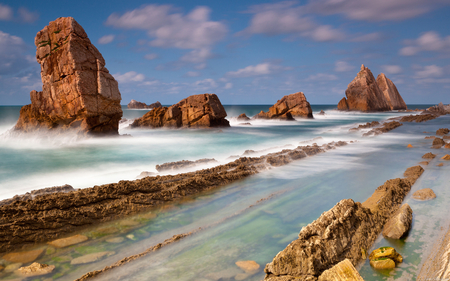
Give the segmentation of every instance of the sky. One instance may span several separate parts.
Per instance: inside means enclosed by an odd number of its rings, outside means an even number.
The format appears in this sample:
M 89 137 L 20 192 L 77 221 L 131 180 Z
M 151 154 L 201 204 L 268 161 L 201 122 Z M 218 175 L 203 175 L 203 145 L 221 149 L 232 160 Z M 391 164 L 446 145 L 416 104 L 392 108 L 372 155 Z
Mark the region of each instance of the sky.
M 90 1 L 81 0 L 75 1 L 4 1 L 0 1 L 0 105 L 22 105 L 30 103 L 29 91 L 41 89 L 40 66 L 36 61 L 34 39 L 36 33 L 58 17 L 73 17 L 85 30 L 92 43 L 99 49 L 106 61 L 106 66 L 118 82 L 123 105 L 134 99 L 148 104 L 158 101 L 167 106 L 193 94 L 216 93 L 223 104 L 273 104 L 282 96 L 301 91 L 311 104 L 337 104 L 363 64 L 371 70 L 375 77 L 382 72 L 394 82 L 407 104 L 425 104 L 450 103 L 450 0 L 376 0 L 246 1 L 194 1 L 188 0 L 151 2 L 130 0 Z

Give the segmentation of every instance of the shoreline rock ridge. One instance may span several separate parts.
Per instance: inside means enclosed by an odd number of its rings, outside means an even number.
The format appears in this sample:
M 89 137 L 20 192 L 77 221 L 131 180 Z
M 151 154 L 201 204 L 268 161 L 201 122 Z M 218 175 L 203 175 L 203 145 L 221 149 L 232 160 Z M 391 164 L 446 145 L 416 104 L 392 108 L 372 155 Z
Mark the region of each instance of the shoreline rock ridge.
M 310 104 L 307 100 L 303 92 L 299 92 L 285 96 L 279 100 L 271 107 L 270 107 L 268 112 L 262 111 L 253 117 L 255 119 L 275 119 L 294 120 L 293 116 L 294 117 L 313 118 L 312 110 Z
M 128 105 L 127 106 L 128 109 L 151 109 L 158 108 L 162 107 L 161 103 L 158 101 L 149 105 L 148 105 L 145 103 L 137 101 L 133 99 L 132 99 Z
M 227 114 L 217 95 L 205 93 L 207 94 L 192 95 L 169 107 L 164 107 L 156 108 L 146 113 L 143 117 L 135 119 L 133 123 L 129 126 L 133 128 L 139 127 L 160 128 L 197 128 L 220 127 L 230 127 L 229 122 L 225 118 Z
M 120 105 L 121 97 L 117 82 L 105 66 L 105 60 L 96 47 L 92 44 L 83 28 L 72 17 L 63 17 L 51 22 L 38 33 L 35 38 L 36 52 L 36 58 L 41 67 L 42 91 L 38 92 L 34 90 L 30 92 L 31 104 L 23 106 L 20 111 L 20 117 L 13 130 L 20 132 L 30 132 L 42 130 L 73 130 L 80 134 L 118 134 L 118 125 L 123 113 Z
M 338 104 L 338 110 L 351 111 L 361 111 L 365 112 L 397 110 L 402 109 L 408 109 L 403 99 L 399 93 L 394 83 L 382 73 L 378 75 L 376 80 L 369 68 L 362 65 L 360 71 L 354 79 L 349 83 L 346 91 L 345 92 L 346 97 L 341 99 Z

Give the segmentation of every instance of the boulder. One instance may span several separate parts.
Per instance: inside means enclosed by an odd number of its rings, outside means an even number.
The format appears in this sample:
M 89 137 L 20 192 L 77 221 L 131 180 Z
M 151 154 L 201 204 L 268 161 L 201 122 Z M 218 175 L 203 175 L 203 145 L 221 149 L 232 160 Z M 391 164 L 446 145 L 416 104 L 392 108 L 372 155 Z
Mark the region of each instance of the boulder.
M 241 114 L 237 117 L 238 122 L 239 121 L 247 121 L 251 119 L 244 113 L 243 113 Z
M 104 258 L 105 257 L 110 256 L 115 254 L 115 252 L 111 251 L 104 251 L 106 252 L 101 252 L 89 254 L 73 259 L 71 262 L 72 265 L 83 264 L 94 262 Z
M 370 260 L 370 265 L 374 268 L 380 270 L 392 269 L 396 267 L 395 261 L 389 258 L 377 258 L 379 259 Z
M 87 236 L 78 234 L 70 237 L 58 239 L 50 242 L 48 244 L 57 248 L 62 248 L 81 243 L 85 241 L 89 239 L 88 238 Z
M 446 144 L 443 139 L 439 138 L 435 138 L 433 141 L 432 146 L 432 148 L 440 148 Z
M 260 266 L 259 264 L 254 261 L 250 260 L 246 260 L 248 261 L 238 261 L 235 263 L 236 265 L 247 273 L 251 274 L 255 273 L 259 270 Z
M 364 281 L 363 279 L 351 262 L 350 260 L 346 259 L 345 259 L 324 272 L 319 276 L 318 281 Z
M 377 249 L 376 249 L 370 254 L 369 258 L 371 261 L 374 260 L 382 258 L 388 258 L 393 260 L 394 262 L 399 263 L 403 262 L 403 257 L 398 253 L 396 251 L 393 247 L 381 247 Z
M 325 115 L 325 113 L 322 109 L 318 114 L 319 115 Z
M 386 100 L 391 110 L 406 110 L 407 108 L 406 104 L 401 96 L 393 82 L 385 76 L 386 75 L 382 73 L 377 76 L 377 77 L 376 81 Z
M 412 198 L 417 199 L 415 200 L 425 201 L 430 200 L 436 198 L 436 195 L 433 190 L 429 188 L 425 188 L 425 189 L 418 190 L 413 193 Z
M 383 232 L 383 236 L 395 239 L 399 239 L 405 235 L 409 230 L 411 226 L 412 222 L 412 210 L 408 204 L 404 204 L 400 209 L 396 211 L 393 215 L 387 222 L 384 227 Z
M 450 131 L 448 128 L 441 128 L 436 131 L 436 135 L 438 135 L 442 136 L 448 134 Z
M 146 104 L 132 99 L 128 105 L 127 106 L 128 109 L 151 109 L 158 108 L 162 107 L 161 103 L 158 101 L 149 105 Z
M 226 112 L 219 99 L 215 94 L 202 94 L 200 95 L 194 95 L 182 100 L 176 104 L 169 107 L 164 107 L 156 108 L 146 113 L 143 117 L 135 119 L 133 123 L 129 126 L 133 128 L 139 127 L 156 128 L 186 128 L 229 127 L 229 122 L 224 118 L 227 116 Z
M 36 276 L 48 274 L 52 272 L 55 268 L 55 265 L 40 264 L 40 263 L 35 262 L 30 265 L 25 267 L 20 267 L 16 272 L 20 275 L 29 277 L 30 276 Z
M 14 263 L 27 263 L 32 262 L 38 258 L 44 251 L 44 248 L 40 249 L 32 250 L 30 251 L 16 252 L 9 253 L 3 256 L 3 259 Z
M 450 103 L 449 105 L 445 105 L 441 102 L 437 105 L 433 106 L 426 109 L 427 112 L 431 112 L 433 114 L 440 115 L 444 115 L 450 113 Z
M 408 143 L 407 148 L 413 148 L 413 147 L 410 143 L 409 145 Z
M 38 92 L 33 90 L 30 94 L 32 103 L 21 108 L 19 120 L 13 129 L 17 132 L 30 132 L 42 130 L 56 132 L 71 130 L 81 135 L 90 134 L 110 134 L 117 135 L 119 121 L 122 117 L 121 98 L 117 82 L 105 67 L 105 60 L 97 49 L 90 41 L 83 28 L 72 17 L 63 17 L 51 22 L 36 34 L 35 43 L 37 48 L 36 57 L 41 67 L 42 91 Z
M 385 95 L 380 88 L 377 83 L 371 71 L 366 67 L 363 64 L 360 71 L 354 79 L 349 85 L 345 93 L 346 95 L 346 100 L 342 99 L 339 103 L 338 108 L 340 110 L 345 110 L 345 103 L 347 106 L 347 110 L 368 112 L 373 111 L 388 111 L 392 109 L 386 99 Z
M 446 161 L 450 160 L 450 155 L 448 154 L 447 154 L 440 159 L 444 160 L 448 160 Z
M 437 156 L 436 155 L 430 152 L 425 154 L 421 157 L 424 159 L 433 159 Z
M 293 116 L 294 117 L 313 118 L 312 111 L 311 107 L 305 96 L 302 92 L 298 92 L 293 94 L 285 96 L 281 99 L 277 101 L 277 103 L 270 107 L 268 112 L 261 111 L 261 112 L 253 117 L 256 119 L 275 119 L 294 120 Z
M 337 106 L 338 110 L 345 111 L 349 110 L 349 106 L 348 105 L 347 100 L 344 96 L 344 98 L 342 98 L 339 102 Z

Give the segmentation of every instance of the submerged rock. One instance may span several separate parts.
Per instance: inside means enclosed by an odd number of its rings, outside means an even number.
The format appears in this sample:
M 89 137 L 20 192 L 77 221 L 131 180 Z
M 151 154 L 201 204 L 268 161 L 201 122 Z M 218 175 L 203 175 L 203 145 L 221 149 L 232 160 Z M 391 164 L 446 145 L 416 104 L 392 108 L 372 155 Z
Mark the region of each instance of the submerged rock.
M 162 107 L 161 103 L 158 101 L 149 105 L 146 104 L 132 99 L 128 105 L 127 106 L 128 109 L 151 109 L 158 108 Z
M 48 243 L 49 244 L 57 248 L 62 248 L 77 244 L 81 243 L 88 240 L 88 237 L 83 235 L 78 234 L 70 237 L 58 239 Z
M 104 258 L 115 254 L 115 252 L 111 251 L 104 251 L 106 252 L 101 252 L 89 254 L 73 259 L 71 262 L 72 265 L 83 264 L 94 262 Z
M 383 230 L 383 236 L 395 239 L 399 239 L 405 235 L 410 229 L 412 224 L 413 212 L 409 205 L 406 202 L 400 209 L 396 211 L 393 215 L 386 223 Z
M 450 160 L 450 155 L 448 154 L 447 154 L 440 159 L 444 160 Z
M 229 123 L 225 118 L 227 114 L 218 97 L 214 94 L 203 94 L 199 95 L 193 95 L 169 107 L 156 108 L 146 113 L 143 117 L 135 119 L 133 123 L 129 126 L 133 128 L 139 127 L 156 128 L 197 128 L 220 127 L 230 127 Z
M 424 201 L 430 200 L 436 198 L 436 195 L 433 190 L 429 188 L 424 188 L 426 189 L 421 189 L 414 192 L 412 196 L 413 199 Z
M 246 260 L 248 261 L 238 261 L 235 263 L 236 265 L 247 273 L 251 274 L 255 273 L 259 270 L 260 266 L 259 264 L 254 261 L 250 260 Z
M 61 131 L 72 130 L 80 134 L 118 134 L 118 125 L 122 115 L 122 111 L 120 103 L 121 97 L 117 82 L 105 67 L 105 60 L 97 49 L 90 41 L 82 27 L 72 17 L 63 17 L 51 22 L 42 30 L 37 33 L 35 40 L 35 44 L 37 48 L 36 57 L 41 66 L 41 76 L 44 90 L 40 92 L 34 91 L 30 92 L 31 104 L 21 107 L 19 119 L 13 130 L 20 132 L 31 132 L 41 130 Z
M 17 263 L 27 263 L 32 262 L 38 258 L 43 253 L 45 249 L 43 247 L 42 249 L 30 250 L 32 251 L 15 252 L 9 253 L 3 256 L 3 259 L 10 262 Z
M 312 111 L 311 107 L 305 96 L 302 92 L 298 92 L 293 94 L 284 96 L 283 98 L 277 101 L 277 103 L 270 107 L 268 112 L 261 112 L 252 118 L 259 119 L 275 119 L 294 120 L 293 116 L 295 117 L 313 118 Z
M 35 262 L 30 265 L 26 267 L 22 267 L 17 270 L 17 273 L 24 276 L 36 276 L 48 274 L 52 272 L 55 268 L 55 265 L 40 264 L 40 263 Z
M 350 260 L 346 259 L 342 261 L 335 265 L 331 268 L 323 272 L 318 279 L 318 281 L 364 281 L 363 279 L 351 262 Z

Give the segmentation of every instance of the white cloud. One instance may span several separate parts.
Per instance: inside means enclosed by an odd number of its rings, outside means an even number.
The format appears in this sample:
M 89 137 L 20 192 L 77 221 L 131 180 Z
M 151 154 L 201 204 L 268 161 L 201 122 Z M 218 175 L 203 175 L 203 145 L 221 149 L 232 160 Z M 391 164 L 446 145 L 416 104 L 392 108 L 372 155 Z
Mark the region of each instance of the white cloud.
M 263 63 L 256 65 L 251 65 L 236 71 L 231 71 L 226 73 L 227 76 L 236 78 L 245 77 L 258 76 L 272 74 L 278 72 L 280 72 L 285 70 L 289 70 L 292 68 L 286 67 L 280 66 L 280 65 L 269 62 L 265 62 L 267 63 Z
M 27 23 L 32 23 L 38 20 L 39 18 L 39 14 L 36 12 L 32 12 L 27 9 L 23 7 L 22 7 L 18 9 L 18 12 L 20 20 Z
M 13 11 L 9 6 L 0 4 L 0 20 L 11 20 L 13 17 Z
M 154 53 L 150 53 L 152 54 L 147 54 L 143 57 L 148 60 L 153 60 L 159 57 L 158 56 L 158 55 Z
M 389 74 L 398 74 L 402 72 L 403 71 L 401 67 L 398 65 L 383 65 L 382 67 L 383 71 Z
M 345 72 L 350 71 L 356 68 L 345 61 L 336 61 L 335 64 L 335 71 L 338 72 Z
M 116 80 L 120 83 L 141 82 L 145 80 L 145 76 L 142 74 L 138 73 L 134 71 L 130 71 L 123 74 L 117 73 L 113 75 Z
M 430 66 L 426 66 L 421 69 L 416 71 L 415 76 L 416 79 L 435 78 L 441 77 L 444 73 L 443 68 L 436 65 L 428 65 Z
M 450 36 L 443 38 L 435 31 L 429 31 L 420 35 L 417 39 L 413 40 L 409 40 L 405 43 L 409 46 L 404 47 L 399 51 L 400 55 L 407 56 L 411 56 L 423 51 L 448 51 L 450 48 Z
M 112 42 L 114 40 L 115 36 L 116 35 L 106 35 L 102 37 L 98 40 L 99 45 L 100 44 L 108 44 Z
M 29 66 L 33 63 L 35 63 L 35 60 L 31 62 L 26 55 L 27 47 L 24 41 L 20 37 L 14 36 L 4 32 L 0 31 L 0 74 L 13 74 L 20 71 Z
M 196 77 L 200 76 L 200 73 L 198 72 L 192 71 L 188 71 L 186 74 L 187 77 Z
M 217 88 L 217 84 L 213 79 L 209 78 L 208 79 L 200 80 L 195 82 L 194 85 L 196 88 L 196 89 L 200 90 L 207 91 L 214 88 Z
M 224 89 L 231 89 L 233 86 L 233 84 L 229 82 L 227 84 L 226 82 Z
M 201 48 L 199 49 L 195 49 L 188 53 L 182 56 L 180 60 L 184 62 L 197 63 L 201 63 L 205 61 L 207 59 L 212 57 L 211 50 L 208 48 Z
M 311 75 L 305 80 L 310 81 L 329 81 L 336 80 L 338 79 L 336 75 L 324 73 L 317 73 L 319 74 Z
M 312 0 L 304 7 L 306 11 L 313 13 L 317 13 L 325 15 L 341 14 L 350 19 L 368 21 L 397 21 L 416 17 L 420 15 L 424 14 L 444 5 L 448 5 L 450 2 L 443 0 L 398 0 L 394 1 L 390 0 L 379 0 L 375 1 L 371 0 Z

